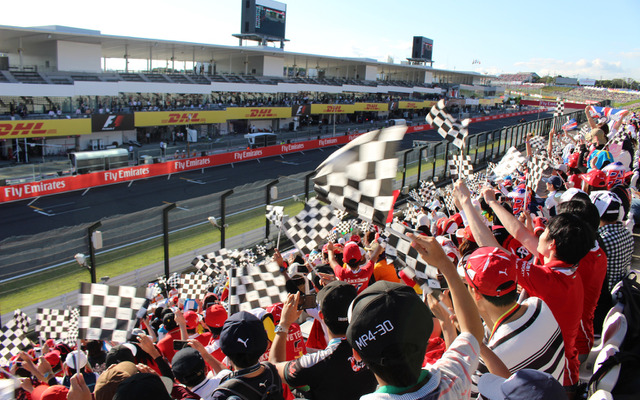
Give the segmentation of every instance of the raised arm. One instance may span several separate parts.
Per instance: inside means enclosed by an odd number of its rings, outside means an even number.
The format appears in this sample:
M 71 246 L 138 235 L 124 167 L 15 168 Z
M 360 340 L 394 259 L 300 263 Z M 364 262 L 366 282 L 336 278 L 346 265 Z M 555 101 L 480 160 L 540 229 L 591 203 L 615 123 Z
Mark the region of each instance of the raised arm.
M 482 247 L 483 246 L 500 247 L 492 232 L 485 224 L 481 216 L 472 204 L 470 191 L 461 179 L 454 184 L 454 196 L 464 212 L 472 232 L 477 244 Z

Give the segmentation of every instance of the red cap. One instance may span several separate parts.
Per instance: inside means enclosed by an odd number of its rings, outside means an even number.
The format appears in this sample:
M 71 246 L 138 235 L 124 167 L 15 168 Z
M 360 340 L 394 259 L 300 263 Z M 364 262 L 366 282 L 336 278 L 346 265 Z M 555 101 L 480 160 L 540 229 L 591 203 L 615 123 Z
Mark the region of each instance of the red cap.
M 344 246 L 343 253 L 343 261 L 348 264 L 349 262 L 354 260 L 359 262 L 361 258 L 361 254 L 359 246 L 354 242 L 349 242 Z
M 204 320 L 207 325 L 211 327 L 218 328 L 222 327 L 228 316 L 227 312 L 221 304 L 214 304 L 206 309 L 205 313 Z
M 576 168 L 578 167 L 578 163 L 579 157 L 580 154 L 576 152 L 571 154 L 568 159 L 567 166 L 570 168 Z
M 361 239 L 359 235 L 355 234 L 352 234 L 349 240 L 356 243 L 360 243 Z
M 606 185 L 606 175 L 602 170 L 594 169 L 589 172 L 581 175 L 581 178 L 591 186 L 599 188 L 604 188 Z
M 274 323 L 278 324 L 280 322 L 282 310 L 283 308 L 283 303 L 279 302 L 272 305 L 266 308 L 266 311 L 272 315 L 274 320 Z
M 40 400 L 66 400 L 69 390 L 65 386 L 59 385 L 54 385 L 46 389 L 42 394 Z
M 44 357 L 49 364 L 53 367 L 57 366 L 60 362 L 60 352 L 57 350 L 52 350 L 50 351 L 44 355 Z
M 463 235 L 463 238 L 467 240 L 475 243 L 475 240 L 472 233 L 470 226 L 466 226 L 462 231 Z
M 199 316 L 198 315 L 195 311 L 189 310 L 184 313 L 184 318 L 186 322 L 186 328 L 190 330 L 195 329 L 197 325 L 199 320 Z
M 503 251 L 496 247 L 481 247 L 473 252 L 469 257 L 465 269 L 465 278 L 468 283 L 482 294 L 488 296 L 498 297 L 511 292 L 517 288 L 517 281 L 516 262 L 515 257 Z
M 533 221 L 534 225 L 533 233 L 537 235 L 537 234 L 543 232 L 546 227 L 547 219 L 543 217 L 534 217 Z
M 50 387 L 46 384 L 42 384 L 34 388 L 32 392 L 31 393 L 31 399 L 34 400 L 41 400 L 42 398 L 42 393 Z
M 54 339 L 47 339 L 45 342 L 46 345 L 51 349 L 53 349 L 56 345 L 56 343 Z

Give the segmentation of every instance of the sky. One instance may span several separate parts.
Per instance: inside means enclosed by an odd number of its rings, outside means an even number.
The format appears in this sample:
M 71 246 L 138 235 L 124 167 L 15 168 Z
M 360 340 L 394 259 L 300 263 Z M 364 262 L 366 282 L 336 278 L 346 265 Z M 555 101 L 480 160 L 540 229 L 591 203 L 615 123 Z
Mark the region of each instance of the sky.
M 421 0 L 286 0 L 287 12 L 285 51 L 344 57 L 365 57 L 385 62 L 392 58 L 396 64 L 411 57 L 412 36 L 424 36 L 434 40 L 433 56 L 435 68 L 494 74 L 524 72 L 535 72 L 540 75 L 561 75 L 567 77 L 599 79 L 628 78 L 640 81 L 640 31 L 636 22 L 640 14 L 640 0 L 610 0 L 606 2 L 591 0 L 540 0 L 536 1 L 500 0 Z M 235 46 L 239 40 L 230 35 L 240 33 L 242 0 L 156 0 L 152 2 L 113 0 L 105 2 L 57 0 L 31 0 L 26 3 L 14 1 L 5 3 L 0 18 L 0 25 L 23 26 L 59 25 L 98 30 L 103 34 Z M 471 64 L 478 59 L 481 64 Z

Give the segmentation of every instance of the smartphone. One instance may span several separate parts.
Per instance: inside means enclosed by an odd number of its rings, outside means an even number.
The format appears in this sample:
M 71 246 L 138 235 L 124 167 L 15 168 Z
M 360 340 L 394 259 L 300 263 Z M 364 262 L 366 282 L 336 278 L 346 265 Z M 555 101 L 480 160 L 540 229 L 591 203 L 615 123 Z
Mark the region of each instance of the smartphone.
M 316 299 L 316 295 L 314 292 L 313 294 L 301 295 L 301 300 L 299 305 L 298 306 L 298 310 L 302 310 L 315 308 L 317 305 Z
M 188 341 L 178 340 L 174 340 L 173 343 L 173 349 L 176 351 L 180 350 L 186 347 L 189 347 L 189 345 Z

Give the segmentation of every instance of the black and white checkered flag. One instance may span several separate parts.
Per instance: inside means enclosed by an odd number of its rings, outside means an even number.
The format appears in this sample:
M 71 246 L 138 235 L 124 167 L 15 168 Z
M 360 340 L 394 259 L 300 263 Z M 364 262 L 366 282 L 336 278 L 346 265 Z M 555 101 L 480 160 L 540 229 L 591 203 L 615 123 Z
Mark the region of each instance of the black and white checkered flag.
M 410 205 L 403 210 L 404 218 L 404 220 L 410 223 L 412 227 L 416 227 L 417 221 L 417 212 L 414 206 Z
M 14 316 L 13 318 L 16 324 L 16 327 L 26 333 L 27 333 L 29 329 L 29 325 L 31 321 L 27 314 L 20 310 L 21 309 L 16 309 L 14 312 Z
M 69 325 L 70 314 L 69 310 L 64 310 L 44 308 L 38 308 L 36 315 L 36 324 L 40 339 L 44 341 L 51 338 L 52 339 L 59 340 L 67 337 L 67 332 Z
M 423 279 L 433 278 L 437 278 L 438 271 L 435 267 L 431 266 L 424 262 L 415 248 L 411 247 L 411 241 L 406 238 L 407 229 L 404 225 L 394 222 L 386 229 L 387 243 L 385 251 L 388 256 L 393 256 L 395 252 L 396 259 L 399 259 L 405 265 L 415 271 L 417 276 Z
M 347 144 L 335 152 L 316 169 L 316 175 L 313 179 L 315 190 L 320 199 L 329 203 L 338 209 L 343 209 L 377 225 L 384 226 L 395 201 L 396 195 L 393 188 L 397 171 L 398 160 L 396 156 L 396 150 L 406 131 L 406 126 L 395 126 L 377 131 L 365 133 Z
M 527 187 L 528 187 L 535 191 L 536 186 L 541 179 L 543 175 L 545 169 L 549 168 L 549 164 L 546 158 L 537 156 L 533 156 L 527 165 L 529 170 L 527 178 Z
M 225 248 L 204 255 L 198 256 L 191 262 L 193 266 L 207 276 L 214 279 L 221 275 L 226 277 L 227 272 L 230 268 L 235 266 L 235 262 L 231 256 L 231 252 Z
M 284 276 L 280 273 L 280 269 L 277 263 L 270 262 L 268 263 L 262 263 L 258 265 L 234 268 L 230 270 L 229 279 L 229 314 L 233 314 L 239 311 L 249 311 L 255 308 L 265 308 L 273 304 L 286 301 L 287 295 Z
M 179 288 L 181 280 L 180 274 L 176 273 L 173 273 L 166 281 L 166 285 L 170 288 Z
M 461 154 L 459 155 L 454 154 L 448 163 L 450 170 L 450 174 L 457 177 L 457 179 L 463 179 L 469 177 L 473 172 L 473 168 L 470 156 Z
M 564 114 L 564 100 L 557 98 L 556 100 L 557 102 L 556 109 L 554 113 L 554 117 L 563 116 Z
M 346 221 L 341 221 L 335 228 L 336 232 L 342 235 L 346 234 L 351 232 L 352 228 L 352 220 L 348 220 Z
M 299 250 L 302 254 L 310 254 L 312 250 L 320 248 L 328 237 L 334 227 L 342 221 L 334 215 L 332 208 L 328 206 L 320 206 L 320 203 L 315 199 L 310 199 L 303 210 L 296 216 L 284 221 L 284 233 L 292 242 L 295 248 Z
M 123 343 L 127 341 L 127 335 L 134 326 L 137 312 L 142 308 L 146 301 L 146 289 L 127 286 L 112 286 L 100 284 L 81 283 L 80 292 L 78 298 L 80 313 L 78 324 L 80 338 L 90 340 L 103 340 Z
M 79 328 L 80 310 L 77 308 L 72 308 L 69 310 L 69 314 L 68 327 L 66 337 L 67 338 L 63 337 L 62 341 L 71 347 L 72 347 L 77 343 L 79 335 Z
M 194 274 L 186 274 L 182 276 L 181 283 L 181 287 L 179 291 L 179 297 L 182 299 L 202 299 L 207 292 L 211 284 L 210 278 L 206 275 L 201 273 Z
M 267 253 L 267 249 L 266 246 L 258 244 L 255 248 L 255 251 L 257 255 L 263 258 L 266 257 Z
M 497 179 L 501 179 L 505 177 L 514 173 L 520 166 L 526 162 L 526 158 L 514 147 L 511 147 L 492 171 L 495 175 Z
M 16 355 L 26 347 L 30 345 L 31 343 L 26 336 L 25 332 L 18 327 L 15 320 L 11 319 L 4 327 L 0 328 L 0 365 L 4 366 L 8 365 L 11 357 Z
M 533 154 L 546 154 L 546 148 L 548 143 L 548 139 L 547 139 L 542 136 L 533 136 L 529 141 L 532 151 Z
M 447 112 L 446 109 L 444 100 L 440 100 L 437 104 L 432 107 L 429 113 L 426 117 L 426 122 L 431 125 L 435 125 L 439 134 L 445 139 L 457 147 L 460 148 L 464 147 L 465 139 L 468 134 L 468 126 L 471 120 L 467 119 L 461 121 L 456 118 Z
M 277 227 L 281 227 L 282 221 L 284 214 L 284 207 L 282 206 L 266 205 L 266 218 L 273 223 Z

